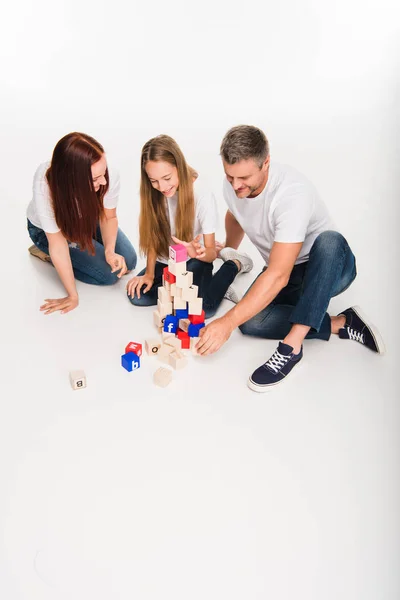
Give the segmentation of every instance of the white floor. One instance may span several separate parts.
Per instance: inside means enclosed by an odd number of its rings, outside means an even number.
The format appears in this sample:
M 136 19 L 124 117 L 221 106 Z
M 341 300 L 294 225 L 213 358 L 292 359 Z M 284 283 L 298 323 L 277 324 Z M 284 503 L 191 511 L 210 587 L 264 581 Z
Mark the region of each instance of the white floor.
M 80 284 L 81 305 L 73 314 L 45 316 L 37 310 L 44 296 L 54 297 L 61 292 L 53 267 L 27 255 L 28 239 L 20 235 L 21 243 L 6 270 L 14 283 L 4 326 L 5 342 L 0 461 L 2 480 L 0 523 L 2 531 L 0 581 L 7 600 L 112 598 L 239 599 L 395 599 L 398 550 L 398 439 L 399 409 L 394 387 L 395 347 L 389 316 L 383 311 L 373 315 L 388 343 L 388 355 L 380 358 L 356 343 L 334 339 L 330 342 L 307 342 L 303 369 L 282 387 L 267 395 L 257 395 L 246 388 L 247 375 L 275 348 L 275 342 L 244 338 L 238 331 L 218 354 L 204 359 L 192 357 L 186 370 L 175 373 L 173 385 L 163 391 L 152 384 L 152 375 L 159 362 L 144 356 L 140 371 L 128 373 L 120 367 L 120 356 L 128 340 L 141 341 L 154 334 L 151 309 L 132 308 L 125 297 L 122 283 L 106 290 Z M 368 278 L 362 273 L 352 289 L 333 302 L 335 312 L 357 300 L 368 310 Z M 69 385 L 68 370 L 85 369 L 88 388 L 73 392 Z M 225 301 L 221 313 L 230 306 Z M 246 286 L 245 275 L 239 287 Z

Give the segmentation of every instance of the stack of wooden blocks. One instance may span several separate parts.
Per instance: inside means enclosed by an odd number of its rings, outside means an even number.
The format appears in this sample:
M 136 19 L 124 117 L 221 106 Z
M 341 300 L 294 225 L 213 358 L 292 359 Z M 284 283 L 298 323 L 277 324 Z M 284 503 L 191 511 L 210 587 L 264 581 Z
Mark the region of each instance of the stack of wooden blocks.
M 204 325 L 205 316 L 202 298 L 198 298 L 198 286 L 193 285 L 193 273 L 187 270 L 187 251 L 183 245 L 172 245 L 169 250 L 169 261 L 163 272 L 163 284 L 158 291 L 158 302 L 157 309 L 154 313 L 154 322 L 162 337 L 161 343 L 156 339 L 146 340 L 145 347 L 148 354 L 157 355 L 159 359 L 175 369 L 180 369 L 187 365 L 187 359 L 181 351 L 189 348 L 196 355 L 196 345 L 199 338 L 199 331 Z M 164 388 L 170 382 L 172 375 L 168 369 L 159 368 L 154 375 L 154 382 Z

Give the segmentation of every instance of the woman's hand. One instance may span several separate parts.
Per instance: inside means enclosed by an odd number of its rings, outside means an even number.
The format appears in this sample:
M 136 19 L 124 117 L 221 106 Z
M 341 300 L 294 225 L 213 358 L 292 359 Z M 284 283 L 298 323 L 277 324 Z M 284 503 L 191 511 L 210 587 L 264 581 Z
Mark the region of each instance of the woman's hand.
M 106 262 L 110 265 L 112 273 L 119 271 L 121 272 L 116 275 L 119 279 L 128 272 L 128 271 L 124 257 L 114 252 L 107 252 L 106 250 L 105 255 Z
M 199 241 L 201 237 L 201 233 L 192 240 L 192 241 L 188 243 L 180 240 L 172 235 L 172 240 L 177 244 L 183 245 L 186 249 L 189 257 L 194 258 L 200 259 L 204 258 L 206 254 L 205 249 L 200 243 Z
M 154 277 L 147 274 L 140 276 L 136 276 L 129 280 L 126 287 L 128 295 L 133 298 L 136 293 L 137 298 L 140 299 L 141 287 L 145 286 L 143 293 L 145 293 L 150 290 L 154 282 Z
M 226 243 L 222 243 L 217 241 L 215 243 L 215 249 L 217 253 L 218 258 L 219 256 L 219 252 L 226 247 Z
M 46 299 L 44 304 L 40 307 L 40 311 L 44 312 L 44 314 L 48 314 L 60 310 L 61 314 L 65 314 L 71 311 L 77 307 L 79 303 L 79 299 L 78 296 L 69 296 L 59 299 Z

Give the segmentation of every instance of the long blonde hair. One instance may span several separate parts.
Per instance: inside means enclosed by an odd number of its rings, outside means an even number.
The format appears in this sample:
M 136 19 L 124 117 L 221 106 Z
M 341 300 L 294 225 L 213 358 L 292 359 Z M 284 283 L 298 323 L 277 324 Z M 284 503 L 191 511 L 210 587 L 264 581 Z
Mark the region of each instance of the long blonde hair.
M 177 168 L 179 182 L 178 197 L 178 203 L 175 221 L 175 227 L 176 237 L 184 241 L 190 242 L 193 238 L 195 207 L 193 181 L 197 176 L 196 171 L 188 165 L 182 152 L 175 140 L 166 135 L 160 135 L 149 140 L 142 148 L 141 161 L 140 207 L 139 229 L 140 239 L 139 244 L 141 252 L 147 256 L 150 250 L 156 250 L 156 255 L 166 257 L 170 254 L 168 250 L 171 240 L 171 229 L 167 213 L 165 200 L 161 192 L 153 188 L 145 169 L 147 162 L 152 161 L 161 161 L 169 163 Z

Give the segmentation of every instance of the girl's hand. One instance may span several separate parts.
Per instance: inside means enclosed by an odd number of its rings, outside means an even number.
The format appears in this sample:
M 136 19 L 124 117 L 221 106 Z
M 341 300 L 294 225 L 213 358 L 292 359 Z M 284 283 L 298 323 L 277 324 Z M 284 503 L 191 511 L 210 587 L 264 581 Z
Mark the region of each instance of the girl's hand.
M 145 293 L 150 290 L 154 282 L 154 277 L 147 274 L 142 275 L 144 276 L 136 276 L 129 280 L 126 287 L 128 295 L 133 298 L 136 293 L 138 300 L 140 298 L 141 287 L 145 286 L 143 293 Z
M 121 271 L 117 275 L 118 278 L 120 278 L 128 272 L 128 271 L 124 257 L 114 252 L 106 252 L 105 255 L 106 262 L 110 265 L 112 273 L 117 271 Z
M 40 311 L 44 312 L 44 314 L 48 314 L 60 310 L 61 314 L 65 314 L 71 311 L 77 307 L 79 303 L 79 299 L 78 296 L 69 296 L 59 299 L 46 299 L 44 304 L 40 307 Z
M 201 233 L 192 240 L 192 241 L 188 243 L 180 240 L 172 235 L 172 239 L 176 244 L 180 244 L 186 247 L 189 258 L 195 258 L 200 259 L 204 258 L 206 254 L 205 249 L 200 243 L 199 241 L 201 237 Z

